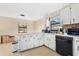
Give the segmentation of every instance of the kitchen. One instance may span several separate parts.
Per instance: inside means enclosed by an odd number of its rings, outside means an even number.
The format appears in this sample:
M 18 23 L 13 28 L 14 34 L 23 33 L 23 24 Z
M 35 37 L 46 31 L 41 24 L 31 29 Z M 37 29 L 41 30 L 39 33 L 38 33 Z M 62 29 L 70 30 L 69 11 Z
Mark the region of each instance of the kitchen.
M 11 47 L 12 51 L 10 52 L 14 52 L 17 53 L 18 51 L 18 54 L 22 51 L 28 50 L 27 51 L 32 49 L 35 48 L 39 48 L 40 46 L 44 46 L 56 52 L 61 55 L 66 56 L 79 56 L 79 39 L 78 41 L 79 37 L 78 38 L 79 34 L 79 19 L 78 21 L 79 15 L 79 4 L 74 4 L 74 3 L 72 4 L 68 4 L 62 8 L 59 9 L 52 13 L 46 15 L 42 18 L 41 18 L 38 20 L 31 22 L 33 21 L 28 21 L 27 24 L 27 26 L 25 20 L 22 21 L 21 19 L 21 21 L 17 20 L 17 23 L 15 20 L 11 20 L 8 18 L 6 16 L 5 18 L 3 17 L 0 19 L 5 19 L 7 18 L 7 20 L 11 21 L 13 21 L 15 24 L 14 29 L 16 25 L 16 27 L 18 30 L 10 33 L 8 31 L 9 35 L 15 36 L 15 39 L 17 40 L 13 41 L 12 42 L 12 47 L 11 45 L 12 49 Z M 21 15 L 22 17 L 26 17 L 22 14 Z M 18 26 L 18 28 L 17 28 L 16 23 Z M 6 22 L 10 23 L 8 21 Z M 28 31 L 28 33 L 25 32 Z M 17 33 L 14 32 L 19 32 Z M 30 29 L 27 29 L 28 28 Z

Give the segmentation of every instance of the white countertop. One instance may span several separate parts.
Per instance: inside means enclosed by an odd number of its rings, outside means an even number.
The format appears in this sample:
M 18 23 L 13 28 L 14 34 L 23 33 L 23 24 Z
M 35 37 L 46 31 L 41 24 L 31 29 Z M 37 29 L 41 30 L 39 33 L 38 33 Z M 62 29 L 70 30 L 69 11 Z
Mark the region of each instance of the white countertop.
M 73 35 L 61 34 L 55 34 L 58 35 L 63 36 L 74 37 L 79 37 L 79 36 Z

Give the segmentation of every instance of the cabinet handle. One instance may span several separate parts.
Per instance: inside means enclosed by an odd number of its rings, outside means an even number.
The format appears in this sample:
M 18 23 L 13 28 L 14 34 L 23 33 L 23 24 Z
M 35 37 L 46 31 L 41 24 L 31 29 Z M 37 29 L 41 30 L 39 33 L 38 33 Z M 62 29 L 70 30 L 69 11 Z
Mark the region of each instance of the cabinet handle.
M 73 18 L 73 22 L 75 22 L 75 18 Z

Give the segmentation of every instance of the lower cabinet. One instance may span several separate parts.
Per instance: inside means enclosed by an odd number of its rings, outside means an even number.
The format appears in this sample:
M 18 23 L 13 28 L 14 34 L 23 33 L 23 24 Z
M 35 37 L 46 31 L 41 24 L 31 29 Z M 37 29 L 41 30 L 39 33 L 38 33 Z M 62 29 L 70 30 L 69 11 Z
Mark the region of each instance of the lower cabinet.
M 55 50 L 55 35 L 48 34 L 48 36 L 46 36 L 45 45 L 50 48 L 50 49 Z
M 25 39 L 21 39 L 19 42 L 19 50 L 22 51 L 29 49 L 28 48 L 28 43 L 29 43 L 27 38 L 27 40 Z
M 19 41 L 19 50 L 22 51 L 26 50 L 37 47 L 44 45 L 45 45 L 53 50 L 55 50 L 55 36 L 54 36 L 51 34 L 46 34 L 45 37 L 39 36 L 35 37 L 37 36 L 33 37 L 27 36 L 21 36 L 19 39 L 18 37 Z
M 79 37 L 74 37 L 75 40 L 73 40 L 73 55 L 75 56 L 79 56 Z
M 34 47 L 38 47 L 39 45 L 39 39 L 38 41 L 36 37 L 35 39 L 34 37 L 33 42 Z
M 45 39 L 45 43 L 44 43 L 48 48 L 49 44 L 49 40 L 47 39 Z
M 43 40 L 45 39 L 41 38 L 40 37 L 39 43 L 40 47 L 42 45 L 44 45 L 44 41 Z
M 49 43 L 48 47 L 52 49 L 53 50 L 55 50 L 55 43 L 54 39 L 53 39 L 49 41 Z

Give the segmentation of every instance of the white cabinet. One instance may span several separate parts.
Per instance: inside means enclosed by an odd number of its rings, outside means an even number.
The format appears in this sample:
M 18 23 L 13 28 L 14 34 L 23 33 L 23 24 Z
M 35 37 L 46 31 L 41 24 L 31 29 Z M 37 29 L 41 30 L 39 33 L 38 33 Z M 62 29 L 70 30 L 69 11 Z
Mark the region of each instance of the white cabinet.
M 18 39 L 19 39 L 18 43 L 19 41 L 19 50 L 22 51 L 32 48 L 33 48 L 33 42 L 30 38 L 30 36 L 25 34 L 21 34 L 21 36 L 20 34 Z
M 68 24 L 79 23 L 79 4 L 74 4 L 65 8 L 60 11 L 60 18 L 63 25 L 66 24 Z
M 28 40 L 24 39 L 21 39 L 19 42 L 19 50 L 21 51 L 29 49 L 28 48 Z
M 40 36 L 39 42 L 39 46 L 40 46 L 44 45 L 44 41 L 42 40 L 45 40 L 41 37 Z
M 79 23 L 79 4 L 75 4 L 71 6 L 71 15 L 72 23 Z
M 36 38 L 32 40 L 34 40 L 33 44 L 34 42 L 34 47 L 38 47 L 39 45 L 39 38 L 35 37 Z
M 35 47 L 33 45 L 33 40 L 29 38 L 28 41 L 28 49 Z
M 49 44 L 49 34 L 45 34 L 44 40 L 45 39 L 44 41 L 46 42 L 44 43 L 48 48 Z
M 42 33 L 38 34 L 27 34 L 17 35 L 20 37 L 17 37 L 19 44 L 19 50 L 22 51 L 27 50 L 32 48 L 37 47 L 44 45 L 45 45 L 53 50 L 55 50 L 55 35 L 47 33 L 42 34 Z
M 73 44 L 73 55 L 75 56 L 79 56 L 79 37 L 74 37 Z
M 40 44 L 39 42 L 40 46 L 45 44 L 44 43 L 45 37 L 43 32 L 40 36 L 40 42 L 39 40 Z
M 50 37 L 49 42 L 47 43 L 49 43 L 48 47 L 54 50 L 55 50 L 55 36 L 53 35 L 51 36 Z
M 45 45 L 50 48 L 50 49 L 55 50 L 55 35 L 51 34 L 48 34 L 44 37 L 46 37 L 45 41 Z
M 60 17 L 62 24 L 70 24 L 70 7 L 67 7 L 63 9 L 60 11 Z

